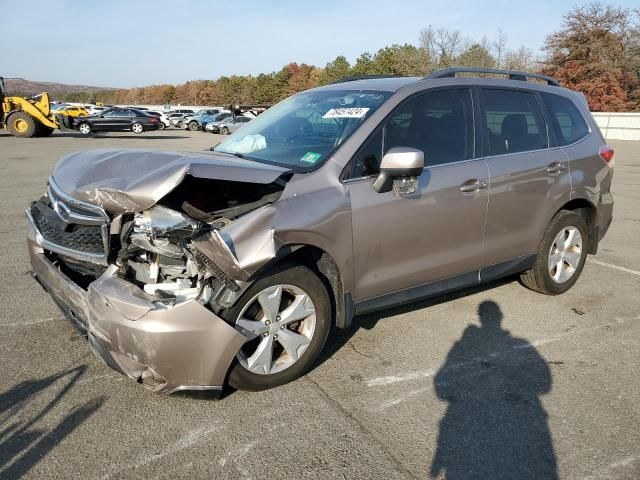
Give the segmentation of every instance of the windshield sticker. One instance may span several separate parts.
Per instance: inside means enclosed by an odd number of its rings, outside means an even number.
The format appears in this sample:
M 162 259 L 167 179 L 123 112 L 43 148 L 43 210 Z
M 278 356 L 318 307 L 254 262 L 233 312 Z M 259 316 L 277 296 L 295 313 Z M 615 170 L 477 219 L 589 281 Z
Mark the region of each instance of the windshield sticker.
M 313 152 L 307 152 L 301 157 L 300 161 L 306 163 L 311 164 L 315 164 L 322 156 L 321 154 Z
M 341 118 L 363 118 L 371 108 L 366 108 L 333 108 L 328 111 L 323 115 L 322 119 Z

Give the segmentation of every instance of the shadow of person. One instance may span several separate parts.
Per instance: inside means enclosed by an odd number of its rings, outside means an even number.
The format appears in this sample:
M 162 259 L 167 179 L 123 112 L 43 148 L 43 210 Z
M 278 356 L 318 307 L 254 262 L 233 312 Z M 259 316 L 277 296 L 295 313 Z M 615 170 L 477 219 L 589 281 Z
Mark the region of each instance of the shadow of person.
M 478 309 L 481 327 L 468 326 L 460 339 L 449 352 L 446 362 L 434 377 L 434 386 L 438 397 L 449 404 L 440 425 L 437 447 L 430 471 L 431 476 L 450 480 L 471 479 L 531 479 L 542 480 L 558 478 L 555 454 L 547 421 L 547 415 L 538 397 L 550 391 L 552 382 L 550 370 L 545 360 L 529 342 L 514 337 L 500 326 L 503 316 L 499 306 L 494 301 L 484 301 Z

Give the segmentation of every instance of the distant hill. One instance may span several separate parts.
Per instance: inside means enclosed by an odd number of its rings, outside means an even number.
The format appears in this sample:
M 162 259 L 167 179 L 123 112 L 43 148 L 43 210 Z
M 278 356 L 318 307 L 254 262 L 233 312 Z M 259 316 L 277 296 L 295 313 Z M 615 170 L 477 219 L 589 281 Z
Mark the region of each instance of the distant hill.
M 72 85 L 60 83 L 48 82 L 40 82 L 28 80 L 20 78 L 10 78 L 4 77 L 6 91 L 9 95 L 24 96 L 32 96 L 43 92 L 47 92 L 54 98 L 72 93 L 85 92 L 89 93 L 93 92 L 109 90 L 114 90 L 113 88 L 105 87 L 99 87 L 83 85 Z

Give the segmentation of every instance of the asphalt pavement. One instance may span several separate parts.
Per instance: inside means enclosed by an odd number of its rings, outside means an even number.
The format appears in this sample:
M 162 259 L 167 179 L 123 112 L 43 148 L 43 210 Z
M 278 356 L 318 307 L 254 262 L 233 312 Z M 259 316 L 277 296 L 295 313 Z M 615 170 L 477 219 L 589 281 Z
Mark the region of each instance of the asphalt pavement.
M 311 373 L 296 382 L 262 393 L 232 392 L 219 401 L 189 396 L 164 397 L 149 392 L 100 363 L 91 353 L 85 341 L 63 317 L 47 294 L 31 279 L 25 245 L 26 220 L 22 210 L 44 192 L 46 180 L 58 158 L 66 153 L 92 148 L 121 147 L 202 151 L 221 140 L 214 134 L 173 130 L 141 134 L 106 134 L 88 138 L 56 132 L 51 138 L 17 139 L 0 132 L 0 478 L 66 479 L 157 478 L 250 478 L 371 479 L 448 478 L 573 479 L 639 479 L 640 468 L 640 143 L 610 141 L 617 152 L 613 191 L 615 200 L 614 222 L 596 257 L 590 257 L 577 285 L 565 295 L 550 298 L 529 291 L 512 278 L 470 290 L 357 318 L 351 330 L 333 334 L 330 346 Z

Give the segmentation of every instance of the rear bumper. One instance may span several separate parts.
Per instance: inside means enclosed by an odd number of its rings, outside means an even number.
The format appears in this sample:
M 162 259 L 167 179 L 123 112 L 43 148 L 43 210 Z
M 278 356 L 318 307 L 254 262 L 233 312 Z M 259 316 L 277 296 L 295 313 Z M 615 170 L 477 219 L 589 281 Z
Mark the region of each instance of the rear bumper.
M 182 390 L 221 390 L 229 367 L 246 338 L 222 319 L 197 302 L 192 300 L 169 306 L 158 303 L 136 286 L 116 276 L 117 267 L 112 266 L 85 291 L 60 271 L 45 255 L 34 230 L 30 229 L 28 236 L 28 246 L 34 277 L 51 295 L 63 312 L 77 327 L 86 332 L 92 352 L 109 366 L 151 390 L 168 394 Z
M 599 241 L 603 239 L 609 228 L 613 219 L 613 211 L 614 201 L 610 192 L 601 196 L 597 209 L 598 240 Z

